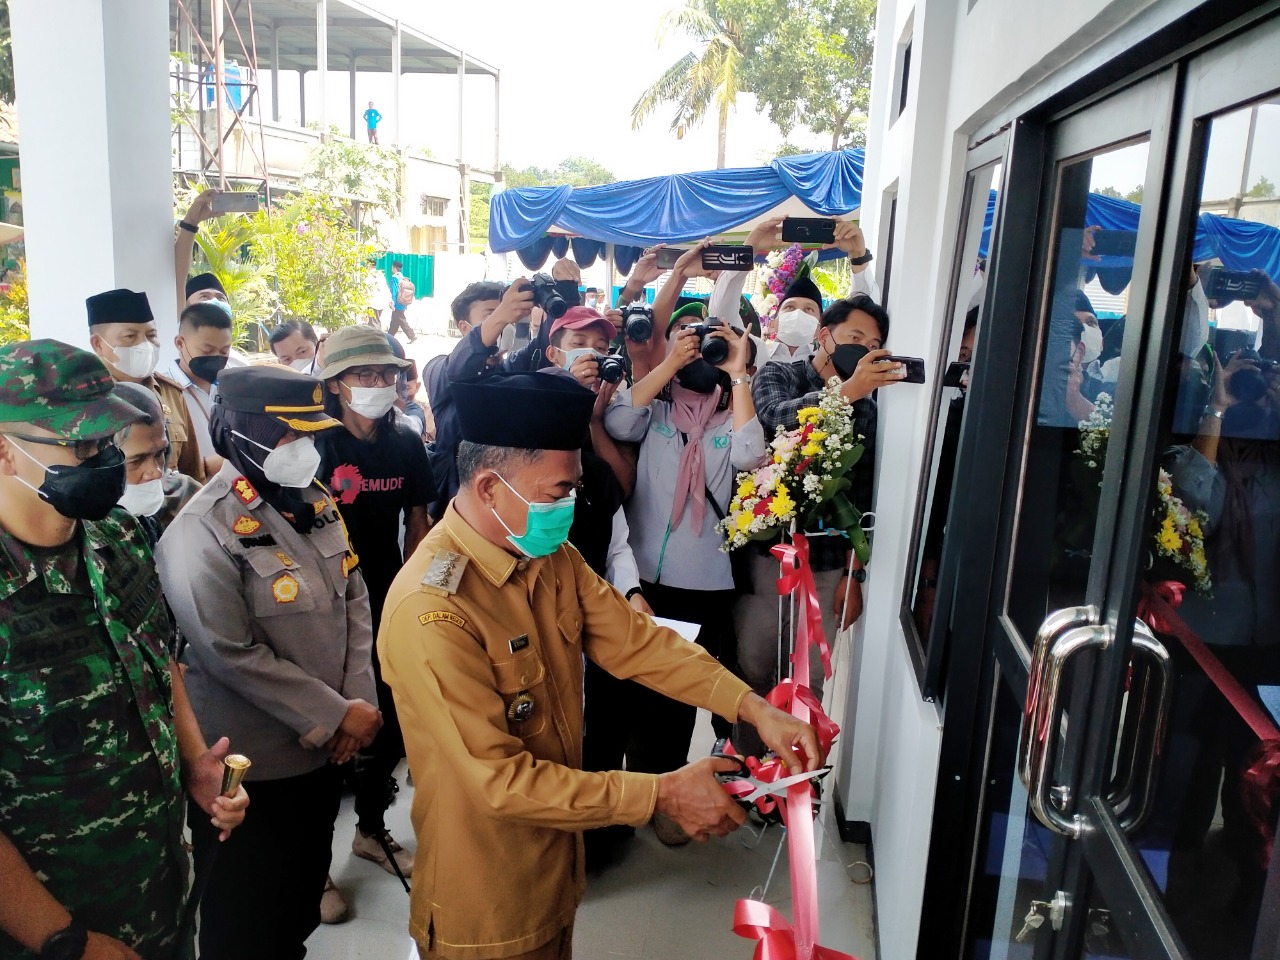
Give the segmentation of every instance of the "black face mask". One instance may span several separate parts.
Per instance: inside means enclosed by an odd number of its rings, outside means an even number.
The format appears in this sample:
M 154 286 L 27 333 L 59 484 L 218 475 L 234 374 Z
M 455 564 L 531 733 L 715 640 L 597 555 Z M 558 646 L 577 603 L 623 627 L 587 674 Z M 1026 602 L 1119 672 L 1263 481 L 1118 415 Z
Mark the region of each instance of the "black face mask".
M 103 520 L 116 505 L 126 489 L 126 472 L 124 456 L 117 446 L 112 445 L 77 465 L 46 465 L 37 460 L 45 471 L 45 480 L 35 491 L 60 514 L 66 518 L 92 521 Z
M 219 374 L 226 366 L 229 358 L 220 356 L 200 356 L 187 359 L 187 367 L 193 377 L 210 384 L 215 383 Z
M 847 380 L 854 372 L 858 364 L 869 352 L 868 348 L 860 344 L 836 344 L 834 351 L 829 352 L 829 355 L 838 375 L 841 380 Z
M 702 358 L 698 358 L 677 371 L 674 379 L 681 387 L 700 394 L 710 394 L 720 382 L 720 371 Z

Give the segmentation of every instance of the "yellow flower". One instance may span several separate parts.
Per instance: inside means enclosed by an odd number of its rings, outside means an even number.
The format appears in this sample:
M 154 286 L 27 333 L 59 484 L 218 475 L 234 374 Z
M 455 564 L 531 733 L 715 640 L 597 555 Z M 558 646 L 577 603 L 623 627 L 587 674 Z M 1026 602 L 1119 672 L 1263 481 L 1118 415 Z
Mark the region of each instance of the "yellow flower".
M 827 432 L 819 430 L 815 430 L 810 433 L 809 440 L 815 443 L 818 443 L 827 438 L 828 434 Z
M 781 454 L 775 453 L 773 457 L 773 463 L 777 464 L 781 464 L 783 462 L 783 458 Z
M 1192 537 L 1198 539 L 1203 539 L 1203 532 L 1198 520 L 1193 516 L 1188 523 L 1188 530 Z
M 753 519 L 752 513 L 748 511 L 744 511 L 737 514 L 734 519 L 737 527 L 740 531 L 745 532 L 749 530 Z
M 1171 553 L 1176 553 L 1180 550 L 1182 542 L 1181 538 L 1175 529 L 1172 518 L 1166 516 L 1163 520 L 1158 538 L 1159 545 Z
M 773 515 L 780 518 L 785 516 L 795 509 L 795 503 L 791 499 L 785 485 L 779 484 L 778 490 L 770 504 L 770 510 Z
M 800 451 L 803 456 L 810 457 L 817 456 L 822 453 L 822 449 L 821 445 L 810 440 Z
M 804 425 L 812 420 L 816 420 L 822 411 L 817 407 L 806 407 L 799 410 L 797 414 L 798 421 L 800 425 Z
M 743 480 L 738 486 L 737 493 L 737 498 L 744 498 L 754 493 L 755 489 L 755 484 L 753 479 L 749 477 Z

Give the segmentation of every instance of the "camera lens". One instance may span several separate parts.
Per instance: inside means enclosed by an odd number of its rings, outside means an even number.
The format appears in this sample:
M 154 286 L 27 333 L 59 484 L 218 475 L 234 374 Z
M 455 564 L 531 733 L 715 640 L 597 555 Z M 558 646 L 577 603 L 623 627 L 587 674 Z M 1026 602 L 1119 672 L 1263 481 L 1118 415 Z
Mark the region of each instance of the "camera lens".
M 705 334 L 702 338 L 700 346 L 700 352 L 703 359 L 714 366 L 721 364 L 729 357 L 729 345 L 727 341 L 721 338 Z
M 621 358 L 615 355 L 609 355 L 598 358 L 598 371 L 600 379 L 609 383 L 619 383 L 625 374 L 625 367 Z
M 648 341 L 652 335 L 653 325 L 651 312 L 643 306 L 629 306 L 623 312 L 624 333 L 627 339 L 636 343 L 643 343 Z

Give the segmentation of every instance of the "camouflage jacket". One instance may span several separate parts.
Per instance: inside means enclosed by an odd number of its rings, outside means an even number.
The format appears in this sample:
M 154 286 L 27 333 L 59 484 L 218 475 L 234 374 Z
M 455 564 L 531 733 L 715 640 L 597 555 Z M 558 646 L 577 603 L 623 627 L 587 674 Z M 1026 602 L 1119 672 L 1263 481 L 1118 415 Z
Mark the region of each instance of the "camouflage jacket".
M 33 549 L 0 529 L 0 831 L 12 842 L 41 881 L 88 928 L 119 938 L 148 960 L 170 957 L 181 908 L 187 861 L 181 845 L 182 797 L 167 645 L 170 628 L 151 554 L 135 521 L 119 509 L 102 522 L 82 522 L 74 539 L 65 548 Z M 32 956 L 0 932 L 0 959 Z

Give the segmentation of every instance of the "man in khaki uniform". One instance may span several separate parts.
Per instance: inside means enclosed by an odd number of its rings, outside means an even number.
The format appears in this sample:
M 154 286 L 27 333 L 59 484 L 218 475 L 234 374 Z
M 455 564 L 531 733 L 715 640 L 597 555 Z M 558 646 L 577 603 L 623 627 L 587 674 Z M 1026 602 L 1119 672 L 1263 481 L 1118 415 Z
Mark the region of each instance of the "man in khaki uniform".
M 91 348 L 104 363 L 115 381 L 141 384 L 151 390 L 160 402 L 164 415 L 171 447 L 169 466 L 201 483 L 206 480 L 206 472 L 181 385 L 171 378 L 155 372 L 160 350 L 158 332 L 146 294 L 125 289 L 117 289 L 92 296 L 86 300 Z
M 388 595 L 378 638 L 385 679 L 394 691 L 416 787 L 412 816 L 418 842 L 409 928 L 424 958 L 563 960 L 570 957 L 574 914 L 585 889 L 581 830 L 615 824 L 641 825 L 661 813 L 699 841 L 735 830 L 746 818 L 714 779 L 715 771 L 733 769 L 733 762 L 708 757 L 663 776 L 616 771 L 581 771 L 583 655 L 617 676 L 639 680 L 670 696 L 752 724 L 795 772 L 816 768 L 823 758 L 813 728 L 770 706 L 702 650 L 634 609 L 565 542 L 581 469 L 579 453 L 595 396 L 570 379 L 522 372 L 455 383 L 463 439 L 458 455 L 460 490 L 442 519 L 403 567 Z

